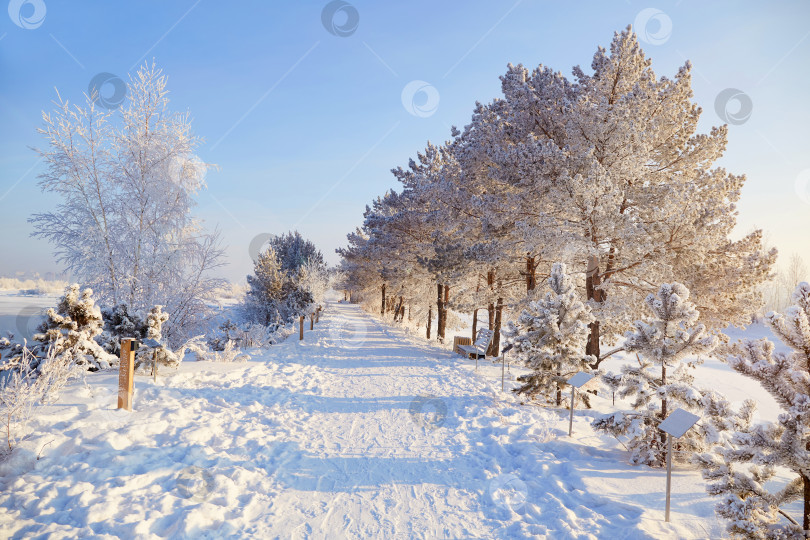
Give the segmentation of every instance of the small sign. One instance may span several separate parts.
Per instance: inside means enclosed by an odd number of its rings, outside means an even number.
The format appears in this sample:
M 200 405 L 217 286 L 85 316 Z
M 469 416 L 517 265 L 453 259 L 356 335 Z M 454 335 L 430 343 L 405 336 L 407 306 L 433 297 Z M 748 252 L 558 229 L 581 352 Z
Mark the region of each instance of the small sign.
M 150 348 L 157 348 L 162 346 L 160 342 L 152 338 L 147 338 L 143 340 L 142 339 L 143 346 L 144 345 Z
M 696 423 L 700 420 L 700 417 L 681 408 L 677 408 L 663 421 L 659 425 L 659 429 L 667 433 L 676 438 L 680 438 Z
M 580 388 L 586 384 L 595 377 L 593 375 L 586 372 L 578 372 L 566 381 L 567 383 L 576 388 Z

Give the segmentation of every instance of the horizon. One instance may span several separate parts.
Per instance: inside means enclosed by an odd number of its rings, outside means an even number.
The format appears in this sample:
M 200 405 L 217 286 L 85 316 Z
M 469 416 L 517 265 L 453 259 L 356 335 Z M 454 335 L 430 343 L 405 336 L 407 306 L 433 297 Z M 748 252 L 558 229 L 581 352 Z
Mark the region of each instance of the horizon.
M 729 123 L 727 152 L 715 165 L 748 177 L 742 194 L 735 237 L 761 227 L 769 244 L 779 249 L 781 266 L 795 253 L 810 264 L 810 248 L 801 233 L 810 228 L 810 136 L 803 127 L 810 119 L 810 104 L 803 98 L 810 79 L 804 67 L 810 64 L 810 33 L 803 27 L 810 5 L 785 1 L 763 7 L 758 3 L 661 3 L 658 7 L 632 2 L 610 5 L 593 2 L 577 9 L 528 0 L 493 7 L 477 1 L 458 10 L 421 1 L 404 5 L 326 2 L 242 8 L 199 0 L 167 5 L 153 1 L 106 10 L 42 0 L 11 0 L 8 18 L 0 16 L 0 53 L 6 75 L 0 83 L 0 120 L 6 127 L 0 135 L 0 227 L 7 231 L 0 241 L 0 275 L 59 273 L 50 243 L 31 237 L 30 214 L 52 210 L 58 199 L 40 193 L 35 177 L 45 169 L 31 148 L 44 143 L 36 132 L 57 91 L 74 104 L 95 80 L 107 93 L 145 62 L 155 62 L 167 76 L 172 110 L 190 112 L 194 132 L 205 139 L 195 154 L 219 168 L 207 172 L 208 189 L 198 194 L 195 212 L 209 230 L 221 228 L 228 264 L 219 275 L 240 284 L 252 269 L 250 245 L 257 236 L 297 230 L 317 245 L 330 265 L 340 260 L 333 250 L 345 245 L 345 235 L 361 224 L 364 206 L 398 185 L 389 169 L 404 165 L 429 142 L 449 139 L 451 126 L 466 126 L 476 101 L 488 102 L 500 95 L 500 80 L 507 64 L 548 65 L 570 78 L 572 66 L 588 67 L 598 46 L 608 46 L 614 33 L 632 24 L 657 76 L 672 77 L 687 60 L 692 63 L 693 101 L 703 109 L 698 132 Z

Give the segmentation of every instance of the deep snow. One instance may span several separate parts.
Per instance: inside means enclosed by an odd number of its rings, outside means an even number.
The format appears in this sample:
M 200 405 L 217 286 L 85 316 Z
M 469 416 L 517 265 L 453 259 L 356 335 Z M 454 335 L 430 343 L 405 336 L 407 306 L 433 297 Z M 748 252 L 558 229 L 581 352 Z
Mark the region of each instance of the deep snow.
M 472 362 L 378 321 L 354 305 L 330 302 L 321 322 L 299 342 L 296 335 L 241 364 L 185 363 L 175 372 L 164 370 L 156 385 L 149 377 L 137 377 L 133 413 L 114 410 L 116 372 L 93 374 L 67 388 L 59 402 L 41 410 L 30 435 L 0 467 L 0 537 L 18 538 L 44 535 L 56 537 L 467 538 L 722 538 L 725 525 L 716 518 L 699 473 L 680 466 L 674 471 L 672 523 L 664 523 L 665 471 L 627 465 L 627 454 L 613 438 L 595 434 L 588 425 L 595 415 L 614 410 L 607 398 L 596 398 L 595 410 L 576 412 L 573 437 L 568 437 L 568 411 L 525 406 L 508 392 L 515 369 L 508 375 L 507 392 L 500 392 L 500 365 L 482 362 L 477 373 Z

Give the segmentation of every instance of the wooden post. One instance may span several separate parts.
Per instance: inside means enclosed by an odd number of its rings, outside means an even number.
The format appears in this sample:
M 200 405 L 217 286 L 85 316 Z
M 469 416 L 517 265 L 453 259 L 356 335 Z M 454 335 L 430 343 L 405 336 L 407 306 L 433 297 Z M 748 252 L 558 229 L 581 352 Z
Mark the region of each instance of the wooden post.
M 315 314 L 314 312 L 310 314 L 310 330 L 313 330 L 314 328 L 314 322 Z
M 300 316 L 299 325 L 300 327 L 299 340 L 303 340 L 304 338 L 304 316 L 302 315 Z
M 134 338 L 122 338 L 120 348 L 119 383 L 117 408 L 132 411 L 132 403 L 134 376 L 134 369 L 135 351 L 133 346 Z

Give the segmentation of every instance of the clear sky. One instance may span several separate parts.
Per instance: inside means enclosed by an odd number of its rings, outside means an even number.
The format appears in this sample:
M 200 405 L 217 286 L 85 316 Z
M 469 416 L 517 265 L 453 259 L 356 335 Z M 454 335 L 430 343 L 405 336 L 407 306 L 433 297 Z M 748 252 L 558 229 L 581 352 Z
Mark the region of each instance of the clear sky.
M 297 229 L 317 244 L 330 262 L 338 261 L 333 249 L 344 244 L 345 234 L 361 223 L 364 205 L 396 184 L 389 170 L 406 162 L 429 141 L 447 140 L 451 126 L 467 124 L 475 101 L 488 101 L 500 94 L 499 78 L 509 62 L 534 67 L 542 63 L 569 75 L 574 64 L 587 69 L 598 46 L 608 46 L 614 33 L 635 22 L 657 75 L 672 76 L 687 59 L 692 62 L 695 99 L 703 108 L 700 131 L 731 121 L 728 151 L 719 165 L 749 177 L 740 204 L 739 233 L 761 226 L 784 256 L 797 252 L 810 264 L 810 2 L 629 1 L 553 2 L 530 0 L 442 2 L 418 0 L 391 2 L 361 0 L 329 5 L 334 15 L 324 17 L 325 1 L 254 2 L 203 0 L 141 0 L 134 2 L 47 0 L 10 0 L 8 14 L 0 12 L 0 273 L 57 271 L 48 243 L 30 238 L 29 214 L 51 209 L 57 200 L 39 193 L 35 177 L 44 168 L 30 147 L 42 144 L 35 131 L 58 88 L 64 97 L 80 101 L 93 77 L 106 71 L 124 79 L 145 61 L 155 60 L 168 76 L 173 109 L 191 112 L 196 133 L 206 140 L 197 155 L 220 168 L 207 174 L 208 190 L 200 195 L 196 212 L 210 227 L 219 226 L 228 246 L 227 278 L 242 279 L 252 266 L 248 248 L 255 235 Z M 715 107 L 719 96 L 728 106 Z

